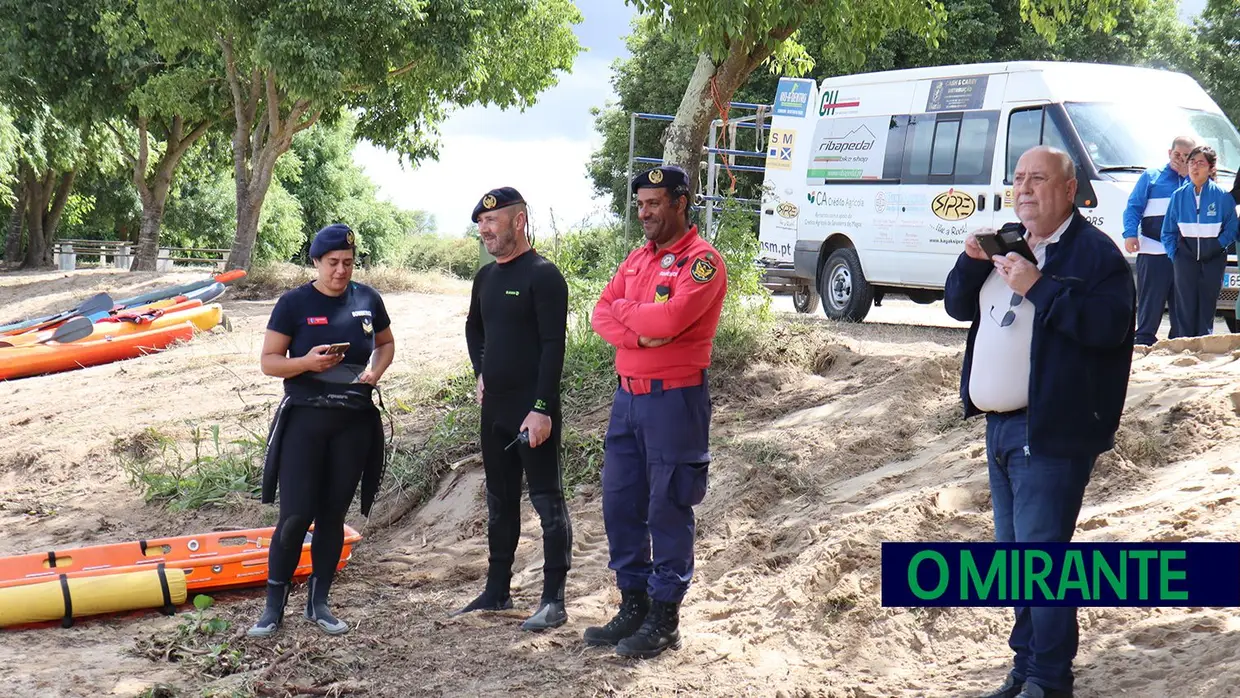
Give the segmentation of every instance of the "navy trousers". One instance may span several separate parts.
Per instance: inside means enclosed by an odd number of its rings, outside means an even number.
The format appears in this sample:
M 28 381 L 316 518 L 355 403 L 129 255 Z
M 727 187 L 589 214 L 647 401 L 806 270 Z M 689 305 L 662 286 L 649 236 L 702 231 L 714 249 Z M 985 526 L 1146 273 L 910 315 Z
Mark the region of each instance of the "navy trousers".
M 657 380 L 650 394 L 634 395 L 620 388 L 616 391 L 605 441 L 605 453 L 602 477 L 604 518 L 610 553 L 609 568 L 614 571 L 620 590 L 646 590 L 656 602 L 680 603 L 687 591 L 694 571 L 695 514 L 692 507 L 702 501 L 707 490 L 709 463 L 709 428 L 712 410 L 707 383 L 698 386 L 663 390 Z
M 1138 313 L 1135 343 L 1139 345 L 1153 345 L 1157 340 L 1157 335 L 1165 308 L 1168 312 L 1171 326 L 1169 336 L 1173 338 L 1178 336 L 1178 319 L 1175 308 L 1175 280 L 1174 265 L 1166 254 L 1138 254 L 1136 264 L 1138 297 Z
M 1029 455 L 1027 415 L 1019 413 L 1007 415 L 988 414 L 986 435 L 989 476 L 996 542 L 1071 542 L 1084 495 L 1097 455 L 1066 458 Z M 1011 675 L 1018 681 L 1035 683 L 1045 689 L 1071 691 L 1074 681 L 1071 665 L 1077 653 L 1079 628 L 1076 607 L 1016 607 L 1014 624 L 1008 643 L 1015 655 Z
M 1174 263 L 1175 291 L 1175 302 L 1179 318 L 1178 334 L 1172 333 L 1173 338 L 1179 336 L 1191 337 L 1208 335 L 1212 333 L 1216 308 L 1222 285 L 1226 262 L 1226 253 L 1207 261 L 1199 261 L 1181 249 L 1176 255 Z

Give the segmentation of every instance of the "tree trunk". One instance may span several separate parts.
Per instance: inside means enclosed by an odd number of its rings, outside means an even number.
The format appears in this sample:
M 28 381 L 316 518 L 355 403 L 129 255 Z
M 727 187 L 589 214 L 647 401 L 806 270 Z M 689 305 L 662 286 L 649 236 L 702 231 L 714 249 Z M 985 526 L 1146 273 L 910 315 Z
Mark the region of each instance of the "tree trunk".
M 712 120 L 721 116 L 721 106 L 725 113 L 737 89 L 744 84 L 753 70 L 770 56 L 775 44 L 746 48 L 739 44 L 734 44 L 723 62 L 716 66 L 708 55 L 700 54 L 694 71 L 672 123 L 664 133 L 664 164 L 679 166 L 689 175 L 691 192 L 697 192 L 704 148 Z M 777 43 L 791 34 L 791 28 L 771 32 L 771 40 Z
M 209 128 L 210 122 L 200 123 L 191 133 L 183 136 L 183 119 L 177 115 L 173 120 L 164 155 L 158 162 L 152 179 L 148 180 L 145 175 L 148 158 L 148 139 L 147 120 L 143 118 L 138 121 L 139 139 L 139 154 L 131 159 L 134 164 L 133 179 L 143 207 L 142 222 L 131 271 L 155 271 L 157 264 L 159 245 L 159 235 L 167 199 L 176 169 L 182 157 L 188 150 Z
M 41 178 L 36 178 L 33 172 L 28 172 L 27 185 L 27 205 L 28 245 L 22 268 L 44 268 L 52 265 L 53 249 L 52 243 L 76 176 L 76 169 L 58 176 L 54 171 L 48 170 Z
M 15 201 L 13 211 L 11 215 L 7 232 L 5 251 L 5 260 L 9 265 L 16 266 L 21 255 L 27 193 L 27 189 L 24 175 L 20 175 L 18 181 L 14 186 Z
M 249 270 L 253 260 L 253 249 L 256 243 L 262 206 L 270 186 L 278 158 L 290 149 L 295 134 L 312 126 L 320 116 L 321 110 L 311 111 L 311 102 L 299 100 L 289 106 L 287 115 L 282 115 L 282 106 L 287 97 L 278 87 L 274 71 L 255 68 L 247 78 L 239 74 L 230 37 L 221 37 L 220 43 L 225 59 L 226 72 L 234 108 L 235 128 L 232 140 L 237 209 L 237 232 L 225 268 Z
M 272 180 L 275 159 L 287 151 L 287 148 L 274 153 L 274 148 L 269 144 L 259 156 L 259 166 L 252 179 L 237 177 L 236 181 L 237 201 L 237 233 L 226 265 L 226 269 L 249 269 L 253 260 L 253 249 L 256 243 L 262 207 Z M 238 159 L 235 169 L 249 169 L 244 160 Z M 266 166 L 262 164 L 264 160 L 270 160 L 270 165 Z

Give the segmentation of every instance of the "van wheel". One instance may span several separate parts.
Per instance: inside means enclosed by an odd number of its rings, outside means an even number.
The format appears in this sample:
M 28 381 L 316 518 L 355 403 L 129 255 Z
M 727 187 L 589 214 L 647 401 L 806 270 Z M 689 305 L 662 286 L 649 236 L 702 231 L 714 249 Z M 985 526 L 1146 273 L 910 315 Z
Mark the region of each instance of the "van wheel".
M 862 322 L 872 306 L 874 295 L 874 288 L 865 280 L 856 251 L 851 248 L 841 248 L 830 254 L 819 275 L 819 293 L 822 299 L 825 314 L 829 319 Z
M 798 313 L 811 313 L 817 310 L 819 303 L 819 295 L 810 284 L 798 286 L 793 292 L 792 297 L 794 308 Z

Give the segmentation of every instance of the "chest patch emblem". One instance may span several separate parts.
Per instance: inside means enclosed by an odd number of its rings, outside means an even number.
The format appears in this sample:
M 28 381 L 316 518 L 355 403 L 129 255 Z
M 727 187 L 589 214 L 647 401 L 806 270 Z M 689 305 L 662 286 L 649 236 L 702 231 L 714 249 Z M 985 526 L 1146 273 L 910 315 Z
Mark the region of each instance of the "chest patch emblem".
M 505 294 L 511 296 L 519 296 L 521 291 L 517 290 L 507 290 L 506 289 Z
M 307 317 L 306 321 L 308 325 L 328 325 L 328 318 L 324 316 L 318 316 L 316 317 Z
M 373 324 L 371 318 L 367 317 L 362 318 L 361 325 L 364 334 L 368 336 L 373 334 Z
M 654 303 L 667 303 L 670 299 L 670 289 L 668 286 L 660 285 L 656 287 L 654 299 Z
M 1213 203 L 1211 203 L 1208 208 L 1207 213 L 1208 216 L 1216 216 L 1216 205 Z
M 691 275 L 694 280 L 699 283 L 706 283 L 712 280 L 717 271 L 717 267 L 709 261 L 702 258 L 694 260 L 691 266 Z
M 661 268 L 666 269 L 671 267 L 675 260 L 675 255 L 671 253 L 666 253 L 661 259 L 660 264 Z

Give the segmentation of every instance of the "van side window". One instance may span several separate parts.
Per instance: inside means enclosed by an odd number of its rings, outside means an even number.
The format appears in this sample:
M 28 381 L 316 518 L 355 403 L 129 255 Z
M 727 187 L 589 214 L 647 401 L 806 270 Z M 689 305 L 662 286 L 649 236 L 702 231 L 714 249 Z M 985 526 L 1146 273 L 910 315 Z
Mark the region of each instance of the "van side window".
M 905 184 L 987 184 L 990 180 L 990 164 L 994 155 L 997 132 L 998 113 L 993 111 L 923 114 L 911 116 L 905 147 L 904 170 L 900 181 Z
M 1009 117 L 1008 128 L 1005 183 L 1012 184 L 1014 171 L 1020 156 L 1030 148 L 1043 144 L 1048 145 L 1068 151 L 1065 140 L 1052 118 L 1048 118 L 1042 106 L 1018 111 L 1012 111 Z

